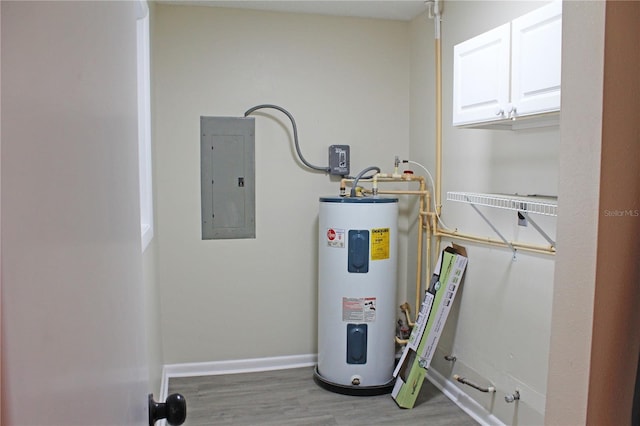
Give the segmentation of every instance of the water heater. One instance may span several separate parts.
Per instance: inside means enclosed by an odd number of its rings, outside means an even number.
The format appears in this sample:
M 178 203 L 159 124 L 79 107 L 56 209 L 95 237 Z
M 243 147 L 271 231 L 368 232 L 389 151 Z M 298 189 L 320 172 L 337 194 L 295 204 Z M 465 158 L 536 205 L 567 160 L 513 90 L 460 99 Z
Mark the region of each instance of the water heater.
M 374 395 L 391 392 L 393 384 L 393 373 L 395 357 L 395 336 L 397 265 L 397 235 L 398 199 L 377 197 L 321 197 L 319 211 L 318 331 L 318 362 L 315 373 L 316 382 L 325 388 L 340 393 L 359 395 Z

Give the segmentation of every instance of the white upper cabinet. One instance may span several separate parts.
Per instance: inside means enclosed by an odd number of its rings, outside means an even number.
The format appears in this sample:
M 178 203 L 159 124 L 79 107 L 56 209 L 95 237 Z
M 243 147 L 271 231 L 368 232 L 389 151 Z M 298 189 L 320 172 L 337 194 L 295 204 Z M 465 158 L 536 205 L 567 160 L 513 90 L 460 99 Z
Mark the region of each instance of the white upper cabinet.
M 516 108 L 515 116 L 560 110 L 561 56 L 562 24 L 562 2 L 553 2 L 547 6 L 525 15 L 512 21 L 512 50 L 511 65 L 512 69 L 511 92 L 512 102 Z
M 453 104 L 454 108 L 453 117 L 454 125 L 495 120 L 505 118 L 505 109 L 510 99 L 510 23 L 501 26 L 455 46 L 454 55 Z
M 454 46 L 453 113 L 453 125 L 484 126 L 507 124 L 510 129 L 520 118 L 560 111 L 561 45 L 561 31 L 562 5 L 560 1 L 555 1 L 543 7 L 520 17 L 508 23 Z

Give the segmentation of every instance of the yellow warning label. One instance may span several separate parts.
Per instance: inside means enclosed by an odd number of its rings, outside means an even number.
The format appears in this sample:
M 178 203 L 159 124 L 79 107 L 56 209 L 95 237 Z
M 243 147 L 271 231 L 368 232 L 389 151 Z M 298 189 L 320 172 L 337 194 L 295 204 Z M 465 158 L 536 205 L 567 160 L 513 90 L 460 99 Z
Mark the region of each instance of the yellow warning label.
M 378 228 L 371 230 L 371 260 L 382 260 L 390 258 L 390 228 Z

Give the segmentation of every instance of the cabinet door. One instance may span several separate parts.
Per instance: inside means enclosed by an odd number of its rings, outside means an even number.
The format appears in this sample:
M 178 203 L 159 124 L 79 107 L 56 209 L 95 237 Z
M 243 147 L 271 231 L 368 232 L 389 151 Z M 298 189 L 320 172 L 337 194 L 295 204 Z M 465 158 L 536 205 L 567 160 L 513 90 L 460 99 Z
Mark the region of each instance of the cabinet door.
M 509 100 L 510 66 L 510 24 L 508 23 L 454 46 L 453 115 L 453 125 L 500 120 L 506 117 Z
M 562 13 L 562 3 L 558 0 L 512 21 L 512 103 L 515 109 L 514 115 L 519 116 L 556 111 L 560 110 L 561 56 L 562 33 L 561 29 Z

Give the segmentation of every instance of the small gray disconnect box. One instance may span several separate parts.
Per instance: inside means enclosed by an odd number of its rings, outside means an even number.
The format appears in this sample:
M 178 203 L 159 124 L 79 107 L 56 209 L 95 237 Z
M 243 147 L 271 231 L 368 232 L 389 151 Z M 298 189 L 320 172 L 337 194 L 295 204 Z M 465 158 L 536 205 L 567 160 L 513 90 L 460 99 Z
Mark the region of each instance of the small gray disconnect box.
M 219 117 L 203 117 L 201 119 L 201 183 L 202 239 L 220 239 L 255 238 L 255 120 L 251 118 Z
M 350 149 L 349 145 L 331 145 L 329 148 L 329 170 L 331 175 L 337 175 L 344 176 L 349 175 L 350 171 Z

